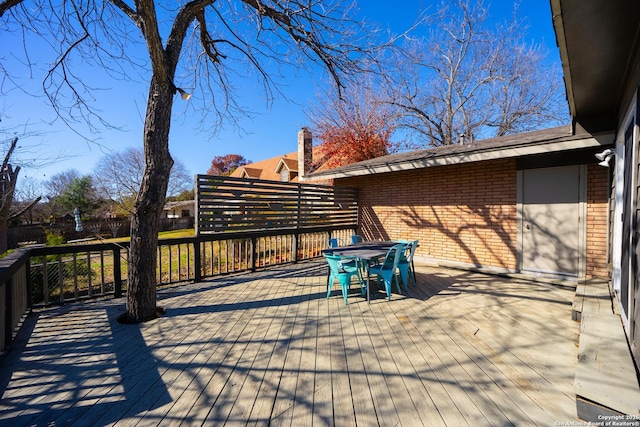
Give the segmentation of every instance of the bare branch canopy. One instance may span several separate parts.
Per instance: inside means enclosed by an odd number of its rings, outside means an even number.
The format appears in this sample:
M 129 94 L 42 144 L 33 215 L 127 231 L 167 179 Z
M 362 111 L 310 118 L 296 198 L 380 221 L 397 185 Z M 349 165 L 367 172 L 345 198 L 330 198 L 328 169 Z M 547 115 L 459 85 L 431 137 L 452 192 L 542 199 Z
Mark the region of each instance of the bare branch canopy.
M 204 112 L 203 118 L 215 128 L 246 112 L 236 97 L 234 82 L 239 76 L 256 79 L 262 86 L 267 101 L 282 90 L 278 83 L 283 69 L 320 66 L 329 74 L 339 91 L 350 77 L 364 70 L 362 64 L 373 64 L 377 49 L 374 38 L 364 24 L 353 19 L 352 5 L 340 0 L 195 0 L 180 4 L 168 1 L 134 0 L 132 5 L 124 0 L 108 0 L 92 2 L 36 0 L 31 1 L 0 0 L 0 17 L 6 31 L 43 37 L 53 58 L 43 78 L 43 91 L 59 118 L 72 127 L 74 123 L 87 123 L 94 133 L 107 124 L 92 97 L 98 89 L 86 78 L 88 70 L 94 68 L 114 79 L 127 80 L 136 73 L 149 81 L 142 142 L 145 165 L 132 212 L 130 263 L 127 300 L 127 321 L 140 322 L 157 317 L 155 293 L 157 232 L 173 161 L 169 151 L 169 136 L 174 96 L 180 87 L 189 87 L 194 96 L 190 102 L 192 111 Z M 30 60 L 24 60 L 28 68 L 37 70 Z M 28 48 L 20 53 L 28 58 Z M 1 67 L 0 72 L 11 72 Z

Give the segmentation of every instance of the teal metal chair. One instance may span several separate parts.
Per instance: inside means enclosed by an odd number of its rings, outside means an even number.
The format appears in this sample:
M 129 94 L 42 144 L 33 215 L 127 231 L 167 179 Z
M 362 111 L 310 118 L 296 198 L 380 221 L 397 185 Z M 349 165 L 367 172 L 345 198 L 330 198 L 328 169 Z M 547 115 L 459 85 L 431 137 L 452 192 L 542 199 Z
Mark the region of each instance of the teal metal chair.
M 329 278 L 327 286 L 327 297 L 329 299 L 333 285 L 336 279 L 340 282 L 344 303 L 347 304 L 347 299 L 352 277 L 355 275 L 360 283 L 362 295 L 365 296 L 365 288 L 358 264 L 355 259 L 325 254 L 324 255 L 329 267 Z
M 341 239 L 337 238 L 330 238 L 328 242 L 328 247 L 331 248 L 336 248 L 344 245 Z
M 415 274 L 413 260 L 415 252 L 419 242 L 418 240 L 414 240 L 409 242 L 405 244 L 405 248 L 402 254 L 398 264 L 398 268 L 402 282 L 406 291 L 408 291 L 408 283 L 410 277 L 414 285 L 416 284 Z
M 405 244 L 399 243 L 388 249 L 383 262 L 369 267 L 369 275 L 377 275 L 377 284 L 379 284 L 381 278 L 384 282 L 388 300 L 391 300 L 391 294 L 392 280 L 395 280 L 396 286 L 399 293 L 401 293 L 401 291 L 397 275 L 396 273 L 400 259 L 405 248 Z
M 352 244 L 355 244 L 364 242 L 365 240 L 362 236 L 358 235 L 352 235 L 351 238 Z

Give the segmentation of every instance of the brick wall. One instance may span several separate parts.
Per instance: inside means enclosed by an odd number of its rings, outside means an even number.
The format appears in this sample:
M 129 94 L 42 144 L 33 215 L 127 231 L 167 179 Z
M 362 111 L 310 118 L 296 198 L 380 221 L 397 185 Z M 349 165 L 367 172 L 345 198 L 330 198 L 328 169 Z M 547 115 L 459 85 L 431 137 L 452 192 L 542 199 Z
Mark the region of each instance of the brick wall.
M 608 177 L 609 169 L 596 165 L 589 165 L 587 173 L 588 190 L 587 191 L 587 221 L 586 244 L 587 249 L 586 258 L 586 272 L 587 278 L 595 277 L 608 278 L 607 264 L 608 202 L 608 192 L 609 184 Z
M 500 160 L 447 166 L 340 179 L 336 180 L 336 185 L 359 188 L 359 197 L 361 233 L 368 239 L 417 239 L 421 242 L 416 256 L 448 261 L 513 270 L 517 270 L 517 217 L 516 213 L 517 175 L 515 159 Z M 606 201 L 607 177 L 605 168 L 589 167 L 589 183 L 587 253 L 587 276 L 601 276 L 605 273 L 606 261 Z
M 361 231 L 365 237 L 375 239 L 420 239 L 420 246 L 417 251 L 417 256 L 512 269 L 516 269 L 516 168 L 513 159 L 380 174 L 357 178 L 341 179 L 335 184 L 359 187 L 360 223 L 364 227 Z

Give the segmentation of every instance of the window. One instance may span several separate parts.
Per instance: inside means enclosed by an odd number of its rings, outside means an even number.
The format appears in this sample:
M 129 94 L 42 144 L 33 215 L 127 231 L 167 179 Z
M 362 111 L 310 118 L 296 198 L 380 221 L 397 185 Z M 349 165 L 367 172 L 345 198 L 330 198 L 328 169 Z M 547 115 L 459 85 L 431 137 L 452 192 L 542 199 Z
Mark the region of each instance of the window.
M 186 209 L 183 209 L 181 212 L 181 217 L 188 217 L 192 216 L 190 214 L 190 210 Z
M 283 168 L 280 172 L 281 181 L 284 182 L 288 182 L 289 180 L 289 171 L 287 168 Z

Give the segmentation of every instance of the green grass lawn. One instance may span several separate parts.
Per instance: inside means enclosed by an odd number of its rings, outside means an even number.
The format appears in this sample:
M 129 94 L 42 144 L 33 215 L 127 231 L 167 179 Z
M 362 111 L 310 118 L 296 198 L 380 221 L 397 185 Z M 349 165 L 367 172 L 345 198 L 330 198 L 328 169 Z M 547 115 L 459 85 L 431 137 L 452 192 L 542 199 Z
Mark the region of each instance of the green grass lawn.
M 189 229 L 185 229 L 169 231 L 161 232 L 159 233 L 158 238 L 161 239 L 177 238 L 186 237 L 195 237 L 195 231 L 194 227 Z M 99 241 L 106 242 L 113 242 L 118 243 L 127 242 L 131 241 L 129 237 L 123 237 L 121 238 L 115 238 L 105 239 L 103 238 Z
M 196 229 L 192 228 L 191 229 L 187 229 L 168 231 L 159 233 L 159 237 L 160 239 L 167 238 L 172 238 L 191 237 L 195 236 L 195 230 Z

